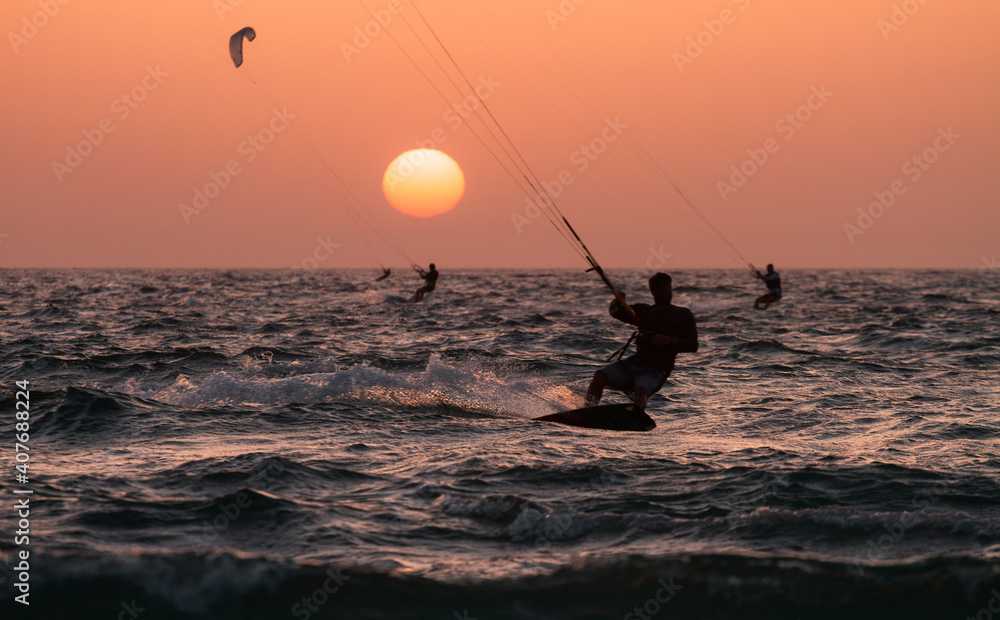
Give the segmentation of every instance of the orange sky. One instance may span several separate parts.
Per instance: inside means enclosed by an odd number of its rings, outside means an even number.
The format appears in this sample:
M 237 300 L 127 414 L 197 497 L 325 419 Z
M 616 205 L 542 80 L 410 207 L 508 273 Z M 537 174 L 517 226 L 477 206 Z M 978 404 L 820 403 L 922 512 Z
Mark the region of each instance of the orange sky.
M 534 0 L 418 0 L 421 9 L 538 176 L 560 188 L 559 205 L 604 266 L 640 268 L 739 267 L 723 246 L 702 234 L 669 182 L 646 163 L 649 153 L 714 226 L 753 262 L 788 267 L 979 267 L 1000 255 L 1000 119 L 1000 4 L 993 0 L 844 0 L 837 2 Z M 345 208 L 339 177 L 363 209 L 406 255 L 444 269 L 463 267 L 582 267 L 582 261 L 546 220 L 529 218 L 524 194 L 358 2 L 230 0 L 131 2 L 123 0 L 5 0 L 0 11 L 6 45 L 0 55 L 4 79 L 0 267 L 373 267 L 407 262 Z M 381 194 L 382 176 L 390 161 L 432 138 L 466 173 L 466 195 L 458 207 L 442 216 L 417 220 L 394 211 Z M 408 29 L 420 21 L 408 0 L 386 27 L 453 104 L 462 101 Z M 246 44 L 244 68 L 234 69 L 227 52 L 228 35 L 250 24 L 258 39 Z M 226 185 L 201 211 L 182 210 L 214 177 Z M 345 49 L 366 26 L 377 35 L 346 59 Z M 261 131 L 271 142 L 258 151 L 244 141 Z M 587 158 L 579 149 L 594 140 L 604 153 Z M 370 10 L 386 10 L 389 0 L 364 0 Z M 275 118 L 272 102 L 291 116 Z M 752 174 L 733 179 L 734 166 Z M 891 206 L 872 205 L 880 193 Z

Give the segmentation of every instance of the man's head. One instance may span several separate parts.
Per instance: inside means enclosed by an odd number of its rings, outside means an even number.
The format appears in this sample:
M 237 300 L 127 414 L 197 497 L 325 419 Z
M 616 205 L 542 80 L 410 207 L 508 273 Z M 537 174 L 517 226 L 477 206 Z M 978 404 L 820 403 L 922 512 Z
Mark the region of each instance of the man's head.
M 769 274 L 774 272 L 774 269 L 773 264 L 768 264 L 766 267 L 767 273 L 769 273 Z
M 668 305 L 672 302 L 672 277 L 665 273 L 659 272 L 652 276 L 649 280 L 649 288 L 654 300 L 657 304 Z
M 433 271 L 437 268 L 436 267 L 434 263 L 431 263 L 429 266 L 430 270 Z

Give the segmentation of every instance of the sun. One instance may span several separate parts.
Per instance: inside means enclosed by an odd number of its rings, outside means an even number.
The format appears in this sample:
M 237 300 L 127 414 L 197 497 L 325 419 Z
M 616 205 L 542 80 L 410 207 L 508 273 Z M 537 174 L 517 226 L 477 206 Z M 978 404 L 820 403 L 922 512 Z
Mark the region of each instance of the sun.
M 411 216 L 427 218 L 445 213 L 453 209 L 463 197 L 465 189 L 465 181 L 461 169 L 453 159 L 443 152 L 430 149 L 418 149 L 403 153 L 390 164 L 385 173 L 383 180 L 383 193 L 390 204 L 400 212 Z

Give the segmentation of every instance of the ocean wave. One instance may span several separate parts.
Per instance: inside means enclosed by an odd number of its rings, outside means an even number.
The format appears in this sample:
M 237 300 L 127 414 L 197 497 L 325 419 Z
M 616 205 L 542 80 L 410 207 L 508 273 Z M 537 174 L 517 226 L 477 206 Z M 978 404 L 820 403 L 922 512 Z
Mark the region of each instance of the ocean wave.
M 33 422 L 32 427 L 37 435 L 50 438 L 58 436 L 73 444 L 91 441 L 96 434 L 130 431 L 130 420 L 156 410 L 156 406 L 134 397 L 91 389 L 71 387 L 53 392 L 32 391 Z
M 973 615 L 994 596 L 996 564 L 962 555 L 872 566 L 790 555 L 708 554 L 655 557 L 633 555 L 581 560 L 555 571 L 502 579 L 468 579 L 440 580 L 410 575 L 385 561 L 387 568 L 344 561 L 305 563 L 226 553 L 205 554 L 183 553 L 114 558 L 76 554 L 39 554 L 32 577 L 32 611 L 43 617 L 104 618 L 119 613 L 124 605 L 142 609 L 149 618 L 233 619 L 286 617 L 389 618 L 465 617 L 563 619 L 655 616 L 662 611 L 673 618 L 729 620 L 739 618 L 783 619 L 886 618 L 940 618 Z M 5 588 L 0 597 L 8 605 L 13 594 Z
M 995 356 L 1000 339 L 1000 281 L 957 277 L 955 272 L 787 271 L 788 296 L 766 312 L 749 308 L 762 287 L 743 271 L 674 271 L 679 303 L 693 308 L 703 341 L 699 353 L 679 355 L 677 369 L 649 406 L 659 426 L 651 433 L 607 433 L 529 422 L 524 419 L 580 405 L 590 378 L 631 331 L 607 316 L 608 295 L 586 274 L 570 272 L 445 271 L 437 293 L 419 306 L 373 288 L 370 271 L 6 271 L 2 412 L 12 419 L 16 381 L 31 380 L 32 557 L 40 560 L 31 576 L 40 617 L 112 618 L 135 599 L 142 620 L 182 617 L 297 617 L 292 607 L 321 588 L 333 566 L 352 576 L 313 617 L 436 617 L 621 618 L 657 595 L 660 579 L 683 586 L 656 618 L 976 617 L 1000 571 Z M 613 276 L 638 301 L 648 301 L 645 272 L 623 270 Z M 605 402 L 626 402 L 628 396 L 608 390 Z M 9 561 L 14 545 L 4 537 L 0 550 Z M 15 479 L 7 477 L 0 491 L 10 496 Z
M 554 393 L 545 383 L 521 377 L 509 377 L 502 366 L 491 366 L 483 360 L 471 358 L 450 363 L 433 354 L 421 372 L 407 373 L 392 372 L 364 364 L 342 369 L 335 360 L 278 363 L 262 365 L 247 359 L 242 370 L 215 372 L 206 376 L 180 376 L 170 385 L 132 380 L 115 386 L 114 391 L 149 400 L 187 407 L 296 403 L 358 402 L 373 405 L 395 405 L 413 408 L 447 407 L 453 411 L 497 415 L 522 415 L 541 410 L 537 415 L 559 410 L 545 397 Z

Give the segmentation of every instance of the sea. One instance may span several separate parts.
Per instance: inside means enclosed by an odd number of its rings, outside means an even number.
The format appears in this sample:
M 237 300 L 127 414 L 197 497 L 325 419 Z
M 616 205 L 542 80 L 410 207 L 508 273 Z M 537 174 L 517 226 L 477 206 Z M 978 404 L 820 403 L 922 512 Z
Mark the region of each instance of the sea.
M 407 303 L 420 279 L 400 269 L 376 284 L 377 270 L 5 270 L 0 273 L 0 472 L 0 617 L 140 620 L 169 619 L 786 619 L 865 618 L 1000 619 L 1000 271 L 782 270 L 785 298 L 766 311 L 751 308 L 763 286 L 744 270 L 674 270 L 674 303 L 691 309 L 699 325 L 700 349 L 680 356 L 673 374 L 648 407 L 658 426 L 649 433 L 591 430 L 535 421 L 531 418 L 579 406 L 594 371 L 627 339 L 632 329 L 607 315 L 610 296 L 596 277 L 581 270 L 450 270 L 442 264 L 438 287 L 422 304 Z M 647 271 L 609 271 L 633 301 L 648 301 Z M 626 402 L 629 397 L 608 391 L 604 402 Z

